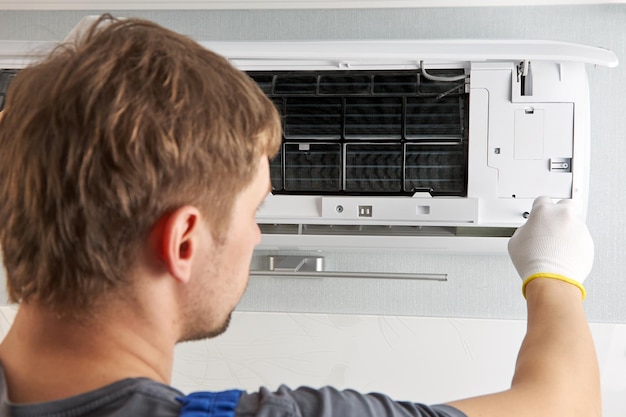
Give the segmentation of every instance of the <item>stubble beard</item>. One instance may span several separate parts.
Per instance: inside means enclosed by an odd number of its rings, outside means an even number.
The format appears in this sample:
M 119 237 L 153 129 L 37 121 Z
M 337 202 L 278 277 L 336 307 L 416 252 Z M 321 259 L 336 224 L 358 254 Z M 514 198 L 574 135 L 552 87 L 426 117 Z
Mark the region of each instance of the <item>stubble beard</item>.
M 215 317 L 215 314 L 210 314 L 211 308 L 205 303 L 217 295 L 210 289 L 205 287 L 201 288 L 196 287 L 189 289 L 188 300 L 189 300 L 183 316 L 183 328 L 179 342 L 204 340 L 216 337 L 222 334 L 228 329 L 235 306 L 224 318 Z M 211 265 L 205 272 L 205 276 L 217 276 L 228 272 L 223 270 L 218 266 L 216 266 L 217 262 L 211 262 L 207 261 L 207 265 Z M 213 255 L 214 259 L 220 259 L 221 253 L 219 244 Z M 247 278 L 244 289 L 239 296 L 240 300 L 247 288 L 249 281 L 249 275 Z M 233 280 L 236 275 L 233 274 Z
M 202 329 L 207 323 L 206 319 L 197 318 L 192 322 L 186 323 L 186 328 L 178 342 L 183 342 L 198 341 L 216 337 L 224 333 L 228 329 L 232 315 L 232 310 L 224 320 L 219 327 L 215 327 L 211 329 Z

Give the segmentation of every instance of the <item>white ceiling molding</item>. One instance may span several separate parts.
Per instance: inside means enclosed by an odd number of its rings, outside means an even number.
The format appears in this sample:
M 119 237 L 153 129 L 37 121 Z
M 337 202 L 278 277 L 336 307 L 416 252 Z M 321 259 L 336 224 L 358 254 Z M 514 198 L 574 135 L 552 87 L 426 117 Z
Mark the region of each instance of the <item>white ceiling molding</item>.
M 174 10 L 227 9 L 329 9 L 352 8 L 402 8 L 425 7 L 465 7 L 488 6 L 521 6 L 554 5 L 596 4 L 626 4 L 626 0 L 489 0 L 365 0 L 220 0 L 185 0 L 181 1 L 127 0 L 112 0 L 106 1 L 86 0 L 0 0 L 0 10 L 147 10 Z

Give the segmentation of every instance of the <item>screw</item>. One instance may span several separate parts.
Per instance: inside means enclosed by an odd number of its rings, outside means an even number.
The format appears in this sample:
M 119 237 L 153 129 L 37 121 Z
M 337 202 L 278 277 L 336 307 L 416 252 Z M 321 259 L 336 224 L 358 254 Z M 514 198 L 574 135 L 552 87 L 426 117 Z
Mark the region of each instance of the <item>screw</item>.
M 342 213 L 344 209 L 343 206 L 339 205 L 336 207 L 336 211 L 339 213 Z

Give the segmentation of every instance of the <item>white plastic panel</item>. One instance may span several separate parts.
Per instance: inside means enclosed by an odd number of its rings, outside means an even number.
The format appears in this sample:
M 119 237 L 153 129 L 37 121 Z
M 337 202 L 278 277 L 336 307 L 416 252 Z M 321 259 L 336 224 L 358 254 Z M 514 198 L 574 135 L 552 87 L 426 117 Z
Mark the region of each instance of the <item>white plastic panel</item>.
M 498 198 L 534 198 L 539 195 L 547 195 L 555 199 L 571 198 L 572 182 L 572 171 L 551 171 L 550 160 L 554 158 L 567 159 L 572 158 L 573 138 L 573 103 L 539 103 L 532 106 L 503 106 L 497 109 L 492 106 L 493 115 L 499 122 L 499 128 L 508 130 L 506 136 L 499 137 L 490 143 L 492 149 L 499 149 L 499 153 L 493 152 L 490 156 L 489 166 L 499 170 Z
M 372 222 L 383 221 L 387 223 L 403 221 L 409 224 L 417 221 L 421 224 L 433 222 L 440 224 L 472 224 L 477 222 L 478 216 L 478 200 L 469 198 L 417 198 L 369 197 L 322 197 L 322 218 L 341 220 L 343 224 L 352 221 L 360 221 L 367 220 Z
M 523 213 L 529 212 L 534 198 L 540 195 L 547 195 L 555 199 L 572 198 L 584 216 L 587 203 L 584 184 L 588 175 L 587 167 L 589 134 L 582 128 L 588 119 L 588 88 L 583 64 L 567 63 L 533 62 L 532 95 L 522 95 L 521 86 L 517 81 L 517 62 L 504 63 L 473 63 L 471 75 L 470 114 L 470 157 L 468 196 L 480 199 L 479 225 L 523 224 Z
M 19 41 L 0 41 L 0 67 L 7 69 L 22 68 L 45 56 L 58 44 L 54 42 Z
M 501 254 L 506 253 L 509 237 L 490 237 L 452 236 L 354 236 L 337 234 L 317 235 L 297 235 L 263 234 L 261 242 L 257 249 L 278 251 L 295 250 L 299 251 L 340 250 L 371 251 L 379 252 L 383 250 L 388 251 L 410 251 L 463 254 Z
M 461 226 L 475 224 L 478 220 L 479 200 L 471 198 L 451 198 L 389 197 L 367 196 L 360 197 L 348 196 L 341 197 L 327 196 L 302 196 L 268 195 L 258 212 L 257 221 L 262 224 L 283 223 L 328 224 L 376 224 L 397 225 L 434 223 L 441 225 Z
M 544 145 L 545 137 L 544 133 L 545 117 L 543 109 L 535 109 L 531 107 L 524 109 L 516 109 L 514 115 L 514 160 L 536 160 L 544 158 Z
M 366 65 L 372 67 L 417 67 L 420 60 L 429 60 L 431 65 L 439 63 L 458 63 L 462 61 L 487 61 L 520 60 L 570 62 L 578 62 L 609 67 L 618 66 L 618 58 L 611 50 L 566 42 L 535 40 L 487 40 L 451 39 L 449 40 L 396 40 L 306 41 L 255 41 L 235 42 L 231 41 L 199 42 L 204 46 L 227 57 L 243 70 L 266 69 L 270 68 L 279 69 L 312 67 L 341 68 L 348 68 L 352 65 Z M 55 42 L 19 41 L 0 41 L 0 63 L 11 60 L 22 62 L 28 62 L 43 56 L 55 46 Z
M 610 67 L 618 66 L 618 58 L 611 50 L 566 42 L 535 40 L 496 40 L 452 39 L 450 40 L 391 40 L 308 41 L 222 42 L 202 42 L 204 46 L 226 56 L 241 68 L 245 70 L 274 68 L 281 69 L 286 66 L 298 67 L 302 69 L 307 65 L 326 66 L 330 68 L 349 68 L 353 66 L 375 65 L 388 67 L 398 65 L 418 65 L 420 60 L 429 60 L 428 64 L 466 61 L 483 62 L 488 61 L 527 60 L 534 61 L 579 62 Z

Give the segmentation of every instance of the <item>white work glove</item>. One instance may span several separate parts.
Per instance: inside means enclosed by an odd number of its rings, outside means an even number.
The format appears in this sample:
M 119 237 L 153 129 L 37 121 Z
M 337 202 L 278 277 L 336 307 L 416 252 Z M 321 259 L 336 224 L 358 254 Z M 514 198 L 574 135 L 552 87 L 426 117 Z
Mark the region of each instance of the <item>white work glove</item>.
M 522 290 L 525 296 L 526 284 L 537 278 L 549 278 L 561 280 L 576 286 L 581 289 L 583 300 L 587 294 L 582 284 L 591 271 L 594 255 L 594 243 L 585 224 L 576 213 L 571 200 L 562 200 L 554 205 L 549 197 L 540 197 L 535 200 L 529 217 L 525 225 L 519 227 L 509 241 L 508 250 L 512 261 L 523 282 Z

